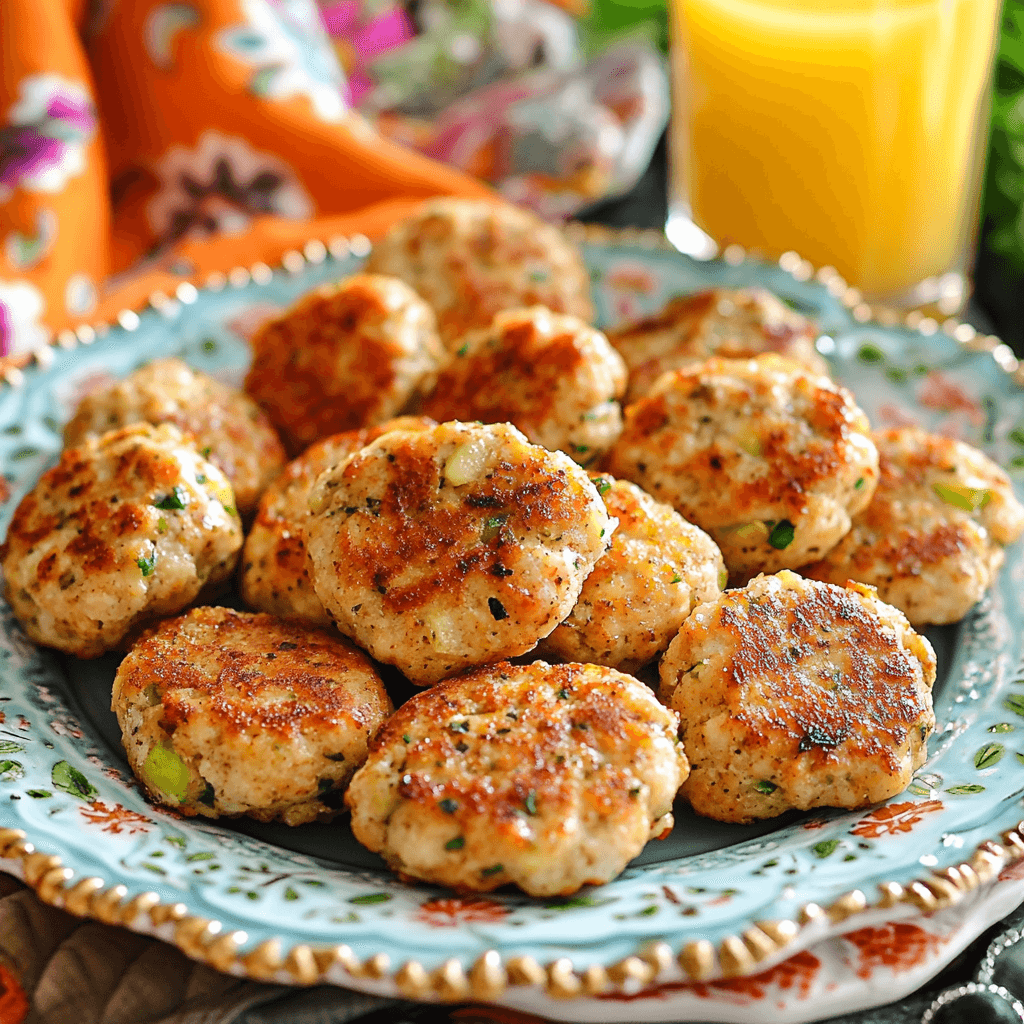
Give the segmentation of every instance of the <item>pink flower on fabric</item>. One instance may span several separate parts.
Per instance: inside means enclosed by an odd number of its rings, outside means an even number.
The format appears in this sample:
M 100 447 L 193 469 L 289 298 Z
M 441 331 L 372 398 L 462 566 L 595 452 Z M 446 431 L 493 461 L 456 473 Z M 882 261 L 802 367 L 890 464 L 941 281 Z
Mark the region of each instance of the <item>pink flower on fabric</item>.
M 25 77 L 19 84 L 19 99 L 9 108 L 4 124 L 0 125 L 0 203 L 7 199 L 18 186 L 32 192 L 55 193 L 61 191 L 70 178 L 82 172 L 85 166 L 85 150 L 97 129 L 97 116 L 90 97 L 84 86 L 51 74 L 38 74 Z
M 340 0 L 340 2 L 321 7 L 320 14 L 328 33 L 336 42 L 343 41 L 343 58 L 352 105 L 358 105 L 361 99 L 374 88 L 375 83 L 366 70 L 374 59 L 411 39 L 415 34 L 415 25 L 403 9 L 395 6 L 361 23 L 362 9 L 359 0 Z

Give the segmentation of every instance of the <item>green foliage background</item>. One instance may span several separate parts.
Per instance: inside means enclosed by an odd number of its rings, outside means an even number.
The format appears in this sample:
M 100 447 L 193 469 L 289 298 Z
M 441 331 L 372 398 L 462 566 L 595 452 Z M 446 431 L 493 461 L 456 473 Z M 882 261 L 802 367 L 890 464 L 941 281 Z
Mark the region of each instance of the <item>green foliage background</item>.
M 1024 274 L 1024 0 L 1004 0 L 1002 30 L 997 56 L 991 122 L 991 133 L 983 202 L 984 245 L 993 253 L 999 256 L 1015 271 Z

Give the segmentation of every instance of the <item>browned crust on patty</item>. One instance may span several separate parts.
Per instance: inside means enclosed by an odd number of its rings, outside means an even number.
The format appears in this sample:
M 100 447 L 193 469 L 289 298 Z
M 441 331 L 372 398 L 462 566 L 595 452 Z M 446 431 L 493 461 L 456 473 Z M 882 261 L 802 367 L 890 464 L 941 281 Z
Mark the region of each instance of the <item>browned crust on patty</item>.
M 544 530 L 551 523 L 581 522 L 588 514 L 593 498 L 571 480 L 565 470 L 499 460 L 486 477 L 460 490 L 458 502 L 439 504 L 436 497 L 445 485 L 443 470 L 428 447 L 412 436 L 407 443 L 393 445 L 387 485 L 359 507 L 350 506 L 340 509 L 334 560 L 348 572 L 358 572 L 382 595 L 385 608 L 402 612 L 424 606 L 436 592 L 459 587 L 471 575 L 486 574 L 496 598 L 506 591 L 515 593 L 518 603 L 529 597 L 517 586 L 516 569 L 525 552 L 514 540 L 525 533 Z M 389 525 L 387 532 L 363 534 L 358 540 L 343 528 L 346 520 L 354 516 L 364 519 L 382 517 Z M 401 580 L 410 566 L 430 565 L 429 577 L 404 586 Z M 356 453 L 343 470 L 343 479 L 359 480 L 365 457 Z M 489 530 L 488 522 L 499 520 L 501 524 Z
M 158 687 L 163 707 L 162 723 L 170 734 L 194 715 L 196 698 L 203 700 L 205 714 L 227 738 L 243 738 L 258 729 L 285 738 L 349 722 L 362 729 L 391 709 L 382 682 L 368 701 L 345 685 L 345 677 L 355 673 L 362 679 L 377 677 L 369 657 L 336 632 L 312 628 L 262 613 L 245 613 L 218 607 L 201 607 L 177 618 L 163 621 L 134 646 L 119 672 L 121 696 L 127 700 L 152 686 Z
M 401 417 L 376 426 L 336 434 L 317 442 L 289 464 L 262 496 L 256 518 L 243 549 L 240 584 L 243 600 L 257 610 L 327 626 L 331 620 L 316 597 L 309 575 L 304 526 L 308 511 L 308 496 L 318 476 L 392 429 L 425 429 L 436 424 L 427 417 Z
M 360 274 L 333 285 L 324 285 L 301 299 L 281 317 L 264 326 L 253 339 L 253 361 L 245 385 L 280 430 L 293 454 L 325 436 L 368 426 L 399 413 L 416 392 L 424 376 L 435 369 L 444 357 L 431 309 L 402 281 L 381 275 Z M 419 376 L 410 377 L 402 362 L 411 358 L 423 364 Z

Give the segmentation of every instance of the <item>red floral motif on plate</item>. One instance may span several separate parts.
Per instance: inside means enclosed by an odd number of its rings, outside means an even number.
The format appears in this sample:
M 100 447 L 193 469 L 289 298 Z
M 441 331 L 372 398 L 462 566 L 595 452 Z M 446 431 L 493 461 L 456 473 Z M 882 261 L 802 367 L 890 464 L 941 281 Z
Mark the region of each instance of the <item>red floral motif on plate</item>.
M 883 967 L 890 969 L 894 974 L 907 971 L 924 963 L 937 952 L 947 940 L 916 925 L 907 923 L 891 923 L 881 927 L 860 929 L 846 934 L 843 938 L 858 948 L 860 963 L 856 970 L 858 978 L 868 980 L 876 968 Z
M 965 413 L 969 421 L 976 426 L 984 423 L 985 414 L 980 404 L 969 395 L 960 384 L 938 370 L 932 370 L 925 378 L 918 391 L 918 400 L 922 406 L 945 412 L 960 412 Z
M 884 403 L 878 408 L 879 418 L 884 425 L 891 427 L 918 426 L 919 424 L 915 418 L 907 414 L 905 410 L 892 403 Z
M 90 824 L 98 824 L 106 832 L 114 834 L 125 832 L 129 835 L 139 832 L 146 832 L 153 823 L 150 819 L 119 804 L 108 806 L 104 802 L 96 800 L 81 808 L 82 814 Z
M 910 832 L 913 828 L 926 814 L 942 810 L 944 805 L 938 800 L 918 801 L 908 801 L 892 804 L 876 809 L 863 818 L 852 830 L 853 835 L 868 838 L 877 838 L 881 836 Z
M 659 286 L 658 278 L 653 274 L 641 263 L 623 262 L 615 265 L 606 274 L 605 281 L 609 288 L 619 291 L 643 295 L 651 295 L 655 293 Z
M 821 966 L 821 960 L 809 951 L 805 950 L 759 974 L 738 978 L 723 979 L 707 982 L 672 982 L 650 987 L 635 993 L 608 993 L 599 997 L 604 1000 L 627 1002 L 648 998 L 665 998 L 674 993 L 688 992 L 702 999 L 721 999 L 742 1005 L 766 998 L 772 989 L 787 992 L 792 990 L 797 999 L 805 999 L 810 995 L 814 980 Z
M 433 927 L 455 927 L 461 924 L 499 922 L 509 913 L 508 909 L 497 902 L 478 897 L 454 898 L 440 898 L 422 903 L 416 916 L 420 921 Z

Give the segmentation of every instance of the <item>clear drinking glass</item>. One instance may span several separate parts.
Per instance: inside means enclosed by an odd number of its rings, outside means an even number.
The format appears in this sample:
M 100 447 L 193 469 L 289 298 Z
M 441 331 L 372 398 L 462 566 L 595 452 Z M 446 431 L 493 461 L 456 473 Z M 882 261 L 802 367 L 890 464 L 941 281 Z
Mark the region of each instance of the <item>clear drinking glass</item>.
M 792 249 L 816 266 L 832 266 L 869 301 L 907 308 L 935 303 L 943 313 L 953 313 L 965 302 L 977 220 L 989 111 L 990 81 L 1000 20 L 1001 0 L 669 0 L 672 25 L 673 117 L 670 139 L 669 237 L 682 250 L 703 259 L 734 242 L 772 259 Z

